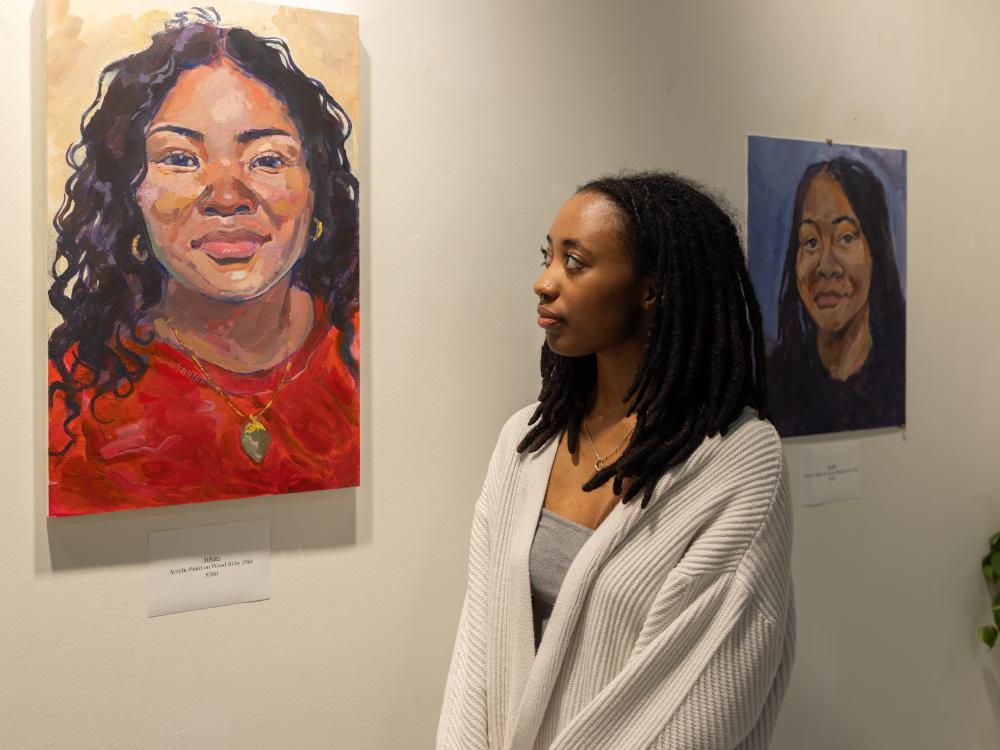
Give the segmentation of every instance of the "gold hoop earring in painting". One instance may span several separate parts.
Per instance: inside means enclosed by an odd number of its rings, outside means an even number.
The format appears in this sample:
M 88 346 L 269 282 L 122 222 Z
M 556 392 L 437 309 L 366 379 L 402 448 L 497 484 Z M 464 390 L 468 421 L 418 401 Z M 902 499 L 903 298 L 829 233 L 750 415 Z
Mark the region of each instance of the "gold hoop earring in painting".
M 144 248 L 139 248 L 140 235 L 136 234 L 131 243 L 131 254 L 138 262 L 145 262 L 148 258 L 148 251 Z
M 321 220 L 313 218 L 313 225 L 312 240 L 316 241 L 322 236 L 323 232 L 323 223 Z

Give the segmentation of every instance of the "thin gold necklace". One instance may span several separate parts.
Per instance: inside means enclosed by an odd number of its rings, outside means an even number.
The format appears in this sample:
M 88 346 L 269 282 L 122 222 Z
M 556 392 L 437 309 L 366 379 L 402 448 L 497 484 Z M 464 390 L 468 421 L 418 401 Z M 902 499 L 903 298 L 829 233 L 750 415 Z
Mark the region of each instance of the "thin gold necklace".
M 271 434 L 260 420 L 275 402 L 280 392 L 287 382 L 292 363 L 289 344 L 288 358 L 282 376 L 269 401 L 256 414 L 247 414 L 234 403 L 228 393 L 215 382 L 200 359 L 185 342 L 173 326 L 167 323 L 175 338 L 191 358 L 205 379 L 207 383 L 244 422 L 241 432 L 241 446 L 245 454 L 256 463 L 262 463 L 271 444 Z
M 617 446 L 603 457 L 599 455 L 590 433 L 586 415 L 584 415 L 584 421 L 585 432 L 595 457 L 595 471 L 599 471 L 605 468 L 607 460 L 616 454 L 624 446 L 626 442 L 635 430 L 634 424 Z

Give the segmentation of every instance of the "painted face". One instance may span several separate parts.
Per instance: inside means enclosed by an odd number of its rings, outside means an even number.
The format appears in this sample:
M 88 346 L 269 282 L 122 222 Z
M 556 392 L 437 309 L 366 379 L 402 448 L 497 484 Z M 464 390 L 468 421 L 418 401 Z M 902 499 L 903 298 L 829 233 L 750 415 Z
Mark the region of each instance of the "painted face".
M 799 243 L 796 260 L 797 287 L 805 309 L 821 331 L 831 334 L 840 331 L 857 315 L 867 307 L 871 282 L 872 258 L 858 219 L 839 182 L 827 173 L 820 173 L 812 180 L 804 201 L 801 222 L 798 229 Z
M 236 302 L 252 299 L 268 291 L 290 271 L 307 247 L 314 201 L 299 133 L 286 108 L 267 86 L 224 61 L 183 72 L 146 129 L 147 173 L 136 194 L 155 256 L 174 280 L 211 298 Z
M 643 312 L 644 286 L 634 273 L 629 252 L 623 243 L 619 210 L 609 199 L 597 193 L 583 193 L 572 196 L 557 213 L 542 251 L 544 270 L 532 288 L 540 300 L 538 324 L 545 330 L 547 343 L 552 351 L 565 356 L 581 356 L 608 349 L 645 336 L 645 330 L 640 324 Z

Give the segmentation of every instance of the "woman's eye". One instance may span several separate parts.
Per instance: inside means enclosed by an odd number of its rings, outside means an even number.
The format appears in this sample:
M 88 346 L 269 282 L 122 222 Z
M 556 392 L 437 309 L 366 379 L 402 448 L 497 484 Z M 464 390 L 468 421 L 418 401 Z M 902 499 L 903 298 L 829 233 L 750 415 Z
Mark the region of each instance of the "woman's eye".
M 808 238 L 802 242 L 802 247 L 808 250 L 814 250 L 818 248 L 819 244 L 817 238 Z
M 275 170 L 281 168 L 284 164 L 283 158 L 279 155 L 272 153 L 268 153 L 257 156 L 250 163 L 251 168 L 262 168 L 266 170 Z
M 578 258 L 570 254 L 569 253 L 566 257 L 565 265 L 568 270 L 578 270 L 583 268 L 583 265 Z
M 185 169 L 191 169 L 199 166 L 199 162 L 196 156 L 183 152 L 171 152 L 158 160 L 158 163 L 173 167 Z
M 551 261 L 551 256 L 545 248 L 541 248 L 540 251 L 542 256 L 542 260 L 541 265 L 546 268 L 550 265 Z
M 856 239 L 854 235 L 850 233 L 846 233 L 840 237 L 840 242 L 843 244 L 850 244 Z

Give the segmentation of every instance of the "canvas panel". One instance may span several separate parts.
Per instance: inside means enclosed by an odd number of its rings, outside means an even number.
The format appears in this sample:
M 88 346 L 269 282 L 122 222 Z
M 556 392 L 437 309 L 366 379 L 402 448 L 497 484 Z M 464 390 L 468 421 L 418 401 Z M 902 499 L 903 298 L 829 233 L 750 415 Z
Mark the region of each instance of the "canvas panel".
M 748 233 L 749 271 L 761 306 L 767 352 L 769 415 L 784 437 L 905 425 L 906 152 L 902 150 L 789 139 L 750 136 L 748 140 Z
M 198 12 L 150 2 L 128 3 L 127 12 L 108 2 L 57 0 L 48 4 L 48 175 L 50 294 L 49 327 L 50 515 L 70 515 L 358 485 L 359 475 L 358 204 L 359 46 L 357 17 L 254 3 L 222 2 Z

